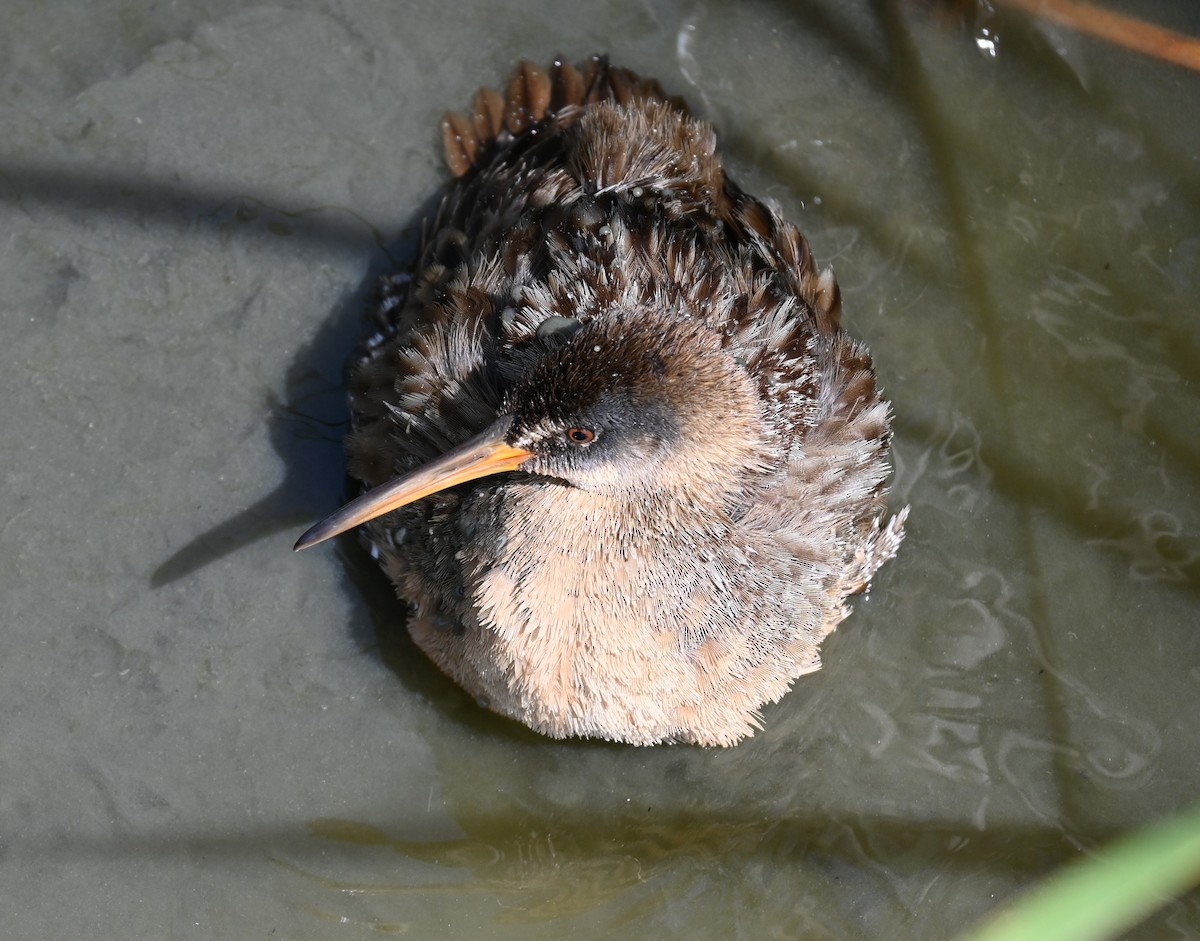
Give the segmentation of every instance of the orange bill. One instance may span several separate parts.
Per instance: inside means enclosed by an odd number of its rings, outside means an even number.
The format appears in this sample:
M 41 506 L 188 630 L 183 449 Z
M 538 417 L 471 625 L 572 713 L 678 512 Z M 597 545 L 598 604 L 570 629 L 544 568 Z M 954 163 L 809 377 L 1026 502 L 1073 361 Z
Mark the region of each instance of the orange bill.
M 504 440 L 512 421 L 511 417 L 506 416 L 485 431 L 452 449 L 440 457 L 416 470 L 371 490 L 351 502 L 305 532 L 295 544 L 294 551 L 311 547 L 370 520 L 449 487 L 485 476 L 513 470 L 533 456 L 533 452 L 511 446 Z

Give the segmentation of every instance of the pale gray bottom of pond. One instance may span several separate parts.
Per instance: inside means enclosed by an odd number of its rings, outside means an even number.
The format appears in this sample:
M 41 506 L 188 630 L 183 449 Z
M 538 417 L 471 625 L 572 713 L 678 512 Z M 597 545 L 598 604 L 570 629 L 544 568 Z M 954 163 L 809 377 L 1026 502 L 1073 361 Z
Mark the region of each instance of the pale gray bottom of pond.
M 1200 76 L 1012 15 L 995 18 L 1000 50 L 992 58 L 949 19 L 890 3 L 600 3 L 552 12 L 537 4 L 332 3 L 165 5 L 12 1 L 3 38 L 0 163 L 5 485 L 0 505 L 5 625 L 0 671 L 1 884 L 8 937 L 431 938 L 948 938 L 1062 862 L 1193 801 L 1200 785 L 1199 541 L 1200 207 Z M 894 506 L 912 505 L 907 542 L 823 650 L 825 667 L 765 713 L 765 731 L 732 751 L 548 741 L 482 711 L 431 667 L 403 636 L 401 608 L 368 559 L 349 548 L 292 555 L 294 537 L 341 499 L 341 369 L 367 289 L 444 181 L 436 121 L 525 57 L 541 62 L 607 50 L 615 61 L 656 77 L 716 124 L 732 175 L 750 191 L 775 198 L 841 280 L 847 328 L 868 342 L 896 416 Z M 1170 904 L 1131 938 L 1200 938 L 1196 895 Z M 1193 6 L 1146 1 L 1124 11 L 1200 35 Z

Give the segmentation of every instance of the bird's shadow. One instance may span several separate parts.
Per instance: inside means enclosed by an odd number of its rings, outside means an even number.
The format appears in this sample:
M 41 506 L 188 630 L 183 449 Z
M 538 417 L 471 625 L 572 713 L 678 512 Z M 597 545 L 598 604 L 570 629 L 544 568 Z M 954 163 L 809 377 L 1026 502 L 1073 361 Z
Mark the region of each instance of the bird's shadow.
M 335 508 L 352 486 L 345 472 L 342 441 L 350 426 L 346 398 L 345 361 L 360 336 L 370 300 L 383 274 L 410 266 L 420 248 L 421 222 L 443 197 L 439 189 L 413 216 L 398 228 L 400 234 L 390 245 L 381 245 L 372 258 L 362 281 L 345 295 L 289 367 L 284 379 L 285 401 L 272 397 L 265 403 L 271 444 L 280 458 L 286 474 L 276 487 L 247 507 L 206 529 L 173 553 L 152 572 L 149 581 L 151 588 L 162 588 L 252 544 L 290 530 L 298 532 Z
M 433 216 L 446 191 L 440 186 L 397 229 L 399 234 L 390 244 L 377 237 L 363 280 L 345 294 L 288 368 L 284 378 L 285 401 L 274 398 L 266 402 L 270 440 L 285 469 L 283 480 L 251 505 L 212 525 L 180 547 L 150 574 L 150 588 L 163 588 L 262 540 L 287 532 L 296 534 L 355 494 L 357 483 L 346 474 L 342 440 L 351 428 L 346 390 L 346 362 L 366 328 L 365 321 L 379 281 L 385 274 L 411 267 L 422 247 L 423 222 Z M 403 684 L 469 725 L 503 726 L 509 735 L 537 737 L 519 724 L 476 708 L 470 697 L 439 671 L 431 670 L 405 628 L 406 607 L 397 601 L 394 588 L 363 546 L 356 531 L 350 531 L 331 543 L 339 558 L 348 589 L 362 601 L 368 617 L 354 619 L 348 629 L 361 649 L 373 649 Z M 268 200 L 232 195 L 220 201 L 215 212 L 201 200 L 184 208 L 221 227 L 233 216 L 244 223 L 248 215 L 256 216 L 255 225 L 232 227 L 241 235 L 288 224 L 291 234 L 330 245 L 331 250 L 369 249 L 361 236 L 336 231 L 317 216 L 306 222 L 298 213 L 279 210 Z

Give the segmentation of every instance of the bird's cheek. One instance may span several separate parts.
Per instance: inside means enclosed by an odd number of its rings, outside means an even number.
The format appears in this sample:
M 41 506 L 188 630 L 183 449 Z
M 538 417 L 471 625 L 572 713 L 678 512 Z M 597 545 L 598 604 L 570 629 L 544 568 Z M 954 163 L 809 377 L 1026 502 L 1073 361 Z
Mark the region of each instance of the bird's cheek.
M 647 461 L 644 456 L 623 452 L 619 460 L 597 460 L 589 461 L 568 479 L 580 489 L 599 493 L 618 494 L 633 491 L 653 484 L 656 477 L 656 462 Z
M 577 462 L 571 460 L 568 455 L 540 455 L 528 461 L 520 469 L 542 478 L 546 478 L 556 481 L 565 481 L 576 486 L 582 486 L 580 470 Z
M 649 431 L 634 435 L 626 435 L 622 448 L 624 463 L 632 472 L 641 476 L 653 476 L 669 452 L 662 437 Z

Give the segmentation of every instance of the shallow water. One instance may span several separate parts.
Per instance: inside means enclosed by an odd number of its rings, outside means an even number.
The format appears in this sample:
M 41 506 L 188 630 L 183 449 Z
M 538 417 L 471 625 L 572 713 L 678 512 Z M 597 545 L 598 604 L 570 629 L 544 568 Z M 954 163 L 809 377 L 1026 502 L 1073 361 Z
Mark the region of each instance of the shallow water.
M 989 57 L 962 31 L 909 5 L 827 2 L 594 4 L 568 14 L 517 0 L 454 12 L 439 3 L 12 3 L 0 45 L 0 181 L 5 482 L 0 508 L 4 636 L 0 666 L 0 881 L 8 937 L 453 937 L 946 938 L 1061 862 L 1194 800 L 1200 783 L 1199 500 L 1200 76 L 1007 15 L 988 23 L 1000 53 Z M 777 199 L 840 276 L 849 328 L 868 341 L 897 415 L 895 505 L 913 504 L 906 544 L 824 648 L 825 668 L 766 711 L 766 731 L 732 751 L 548 741 L 480 711 L 403 638 L 390 588 L 351 545 L 292 556 L 291 541 L 340 499 L 341 370 L 368 284 L 411 235 L 441 180 L 435 121 L 484 83 L 499 83 L 518 58 L 582 57 L 600 48 L 680 93 L 717 125 L 731 171 L 748 190 Z M 1172 903 L 1131 938 L 1200 938 L 1200 899 Z M 1145 0 L 1121 9 L 1200 35 L 1195 6 Z

